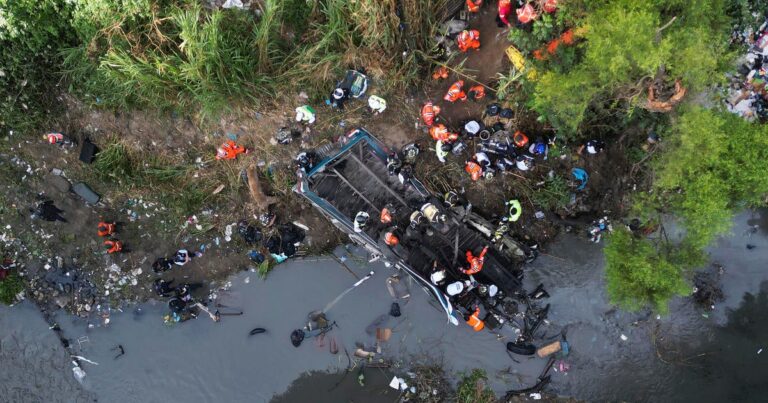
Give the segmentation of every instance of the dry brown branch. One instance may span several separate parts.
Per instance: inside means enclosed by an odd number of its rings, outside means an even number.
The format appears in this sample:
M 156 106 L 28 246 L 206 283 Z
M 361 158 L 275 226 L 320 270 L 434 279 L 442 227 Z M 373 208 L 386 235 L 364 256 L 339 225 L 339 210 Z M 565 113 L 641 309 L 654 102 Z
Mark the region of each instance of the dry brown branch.
M 251 164 L 247 169 L 247 174 L 249 189 L 251 195 L 256 207 L 260 211 L 266 211 L 270 205 L 277 203 L 277 199 L 273 197 L 265 195 L 260 184 L 255 164 Z

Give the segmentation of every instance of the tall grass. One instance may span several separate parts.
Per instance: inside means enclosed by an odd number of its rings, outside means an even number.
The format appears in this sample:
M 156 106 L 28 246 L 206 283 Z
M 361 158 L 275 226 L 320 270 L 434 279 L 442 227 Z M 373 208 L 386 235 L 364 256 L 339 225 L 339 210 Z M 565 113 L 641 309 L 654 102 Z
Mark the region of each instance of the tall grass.
M 109 139 L 101 151 L 97 154 L 93 169 L 97 176 L 103 181 L 119 183 L 125 187 L 140 187 L 167 183 L 173 181 L 183 181 L 184 177 L 192 171 L 193 166 L 183 165 L 177 165 L 157 155 L 138 155 L 139 151 L 128 147 L 116 137 Z
M 434 17 L 447 0 L 321 0 L 265 0 L 258 3 L 259 13 L 236 10 L 204 10 L 195 2 L 156 3 L 140 11 L 124 6 L 109 5 L 111 13 L 104 13 L 102 7 L 78 9 L 76 28 L 84 39 L 80 46 L 64 50 L 65 74 L 81 92 L 113 107 L 122 108 L 132 106 L 197 111 L 202 118 L 215 116 L 236 106 L 274 100 L 280 90 L 304 90 L 316 99 L 326 94 L 347 67 L 365 68 L 370 76 L 390 88 L 411 84 L 419 78 L 418 69 L 423 61 L 415 51 L 428 52 L 437 21 Z M 90 11 L 93 15 L 94 26 L 88 25 Z M 85 0 L 85 3 L 97 3 L 104 0 Z M 405 50 L 413 50 L 405 56 L 401 56 Z

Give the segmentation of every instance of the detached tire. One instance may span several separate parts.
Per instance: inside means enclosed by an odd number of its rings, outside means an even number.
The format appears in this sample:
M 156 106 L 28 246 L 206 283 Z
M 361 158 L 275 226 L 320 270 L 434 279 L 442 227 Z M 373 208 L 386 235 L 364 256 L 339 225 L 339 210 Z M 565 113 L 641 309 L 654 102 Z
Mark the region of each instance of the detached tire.
M 537 348 L 531 344 L 518 343 L 508 342 L 506 346 L 508 351 L 519 355 L 529 356 L 535 354 Z

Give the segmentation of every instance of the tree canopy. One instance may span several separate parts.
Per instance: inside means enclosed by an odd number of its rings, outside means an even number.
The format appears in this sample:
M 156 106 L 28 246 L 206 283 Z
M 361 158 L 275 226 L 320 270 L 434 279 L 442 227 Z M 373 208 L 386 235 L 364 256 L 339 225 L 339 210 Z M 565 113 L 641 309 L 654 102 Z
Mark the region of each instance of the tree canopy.
M 651 79 L 661 76 L 670 79 L 680 79 L 685 87 L 696 90 L 702 89 L 721 79 L 723 70 L 728 60 L 726 50 L 728 25 L 723 0 L 676 1 L 621 0 L 617 1 L 583 1 L 565 2 L 563 12 L 576 17 L 573 22 L 583 34 L 581 49 L 582 56 L 569 71 L 561 72 L 554 69 L 543 74 L 535 84 L 531 106 L 566 136 L 576 137 L 590 105 L 607 101 L 628 110 L 635 106 Z M 568 97 L 568 102 L 563 102 L 563 97 Z

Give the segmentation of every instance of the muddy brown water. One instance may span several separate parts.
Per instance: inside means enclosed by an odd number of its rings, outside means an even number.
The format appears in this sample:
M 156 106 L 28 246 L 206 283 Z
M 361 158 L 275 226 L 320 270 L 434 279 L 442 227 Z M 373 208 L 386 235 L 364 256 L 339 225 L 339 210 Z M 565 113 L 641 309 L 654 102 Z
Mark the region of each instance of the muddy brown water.
M 319 375 L 311 371 L 336 371 L 348 368 L 345 347 L 351 356 L 357 342 L 371 346 L 376 340 L 364 330 L 376 317 L 387 312 L 391 301 L 384 282 L 391 270 L 378 263 L 368 264 L 341 247 L 335 253 L 347 257 L 347 270 L 328 257 L 284 262 L 265 282 L 249 271 L 233 277 L 231 289 L 220 294 L 220 303 L 246 312 L 241 316 L 226 316 L 216 325 L 205 317 L 170 327 L 162 324 L 163 304 L 146 304 L 114 316 L 107 328 L 60 314 L 58 321 L 78 354 L 99 364 L 83 364 L 88 374 L 81 386 L 73 377 L 67 355 L 31 304 L 0 308 L 0 395 L 4 401 L 88 401 L 153 402 L 178 401 L 267 401 L 287 391 L 278 401 L 304 401 L 314 393 L 358 397 L 355 401 L 378 401 L 386 377 L 376 372 L 366 373 L 370 382 L 363 388 L 356 383 L 357 368 L 343 380 L 339 374 Z M 712 259 L 726 266 L 722 281 L 726 299 L 705 317 L 686 297 L 674 301 L 669 315 L 661 318 L 645 313 L 626 314 L 608 305 L 603 288 L 601 247 L 573 235 L 564 235 L 539 259 L 527 267 L 526 280 L 531 287 L 543 281 L 552 296 L 549 323 L 541 329 L 543 337 L 558 334 L 565 327 L 573 352 L 564 360 L 570 367 L 567 373 L 554 372 L 549 391 L 592 401 L 761 401 L 767 392 L 768 322 L 764 313 L 768 305 L 768 238 L 765 231 L 766 212 L 741 214 L 736 218 L 731 236 L 719 239 L 711 249 Z M 486 331 L 475 335 L 467 326 L 451 327 L 424 292 L 412 286 L 410 301 L 402 307 L 403 317 L 388 319 L 394 335 L 383 347 L 383 355 L 401 365 L 427 356 L 443 363 L 449 372 L 455 373 L 478 366 L 485 368 L 496 392 L 531 385 L 545 363 L 542 359 L 518 357 L 515 363 L 504 352 L 503 342 Z M 296 349 L 289 342 L 290 331 L 302 325 L 309 311 L 322 308 L 371 269 L 377 273 L 343 298 L 328 314 L 338 325 L 321 344 L 310 338 Z M 126 355 L 115 359 L 114 346 L 123 345 Z M 336 356 L 329 352 L 332 337 L 341 350 Z M 247 335 L 255 326 L 268 329 L 265 334 Z M 748 231 L 750 225 L 763 225 L 759 231 Z M 747 251 L 746 243 L 757 247 Z

